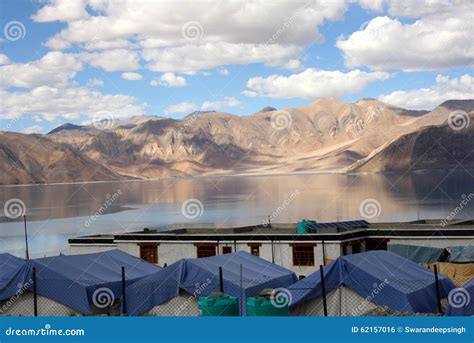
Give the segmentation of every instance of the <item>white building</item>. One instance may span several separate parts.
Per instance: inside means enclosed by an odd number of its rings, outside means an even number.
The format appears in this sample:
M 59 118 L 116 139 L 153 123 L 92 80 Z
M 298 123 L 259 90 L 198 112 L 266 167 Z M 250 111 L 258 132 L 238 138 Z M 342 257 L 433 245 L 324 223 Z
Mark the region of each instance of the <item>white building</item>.
M 98 235 L 73 238 L 69 240 L 71 254 L 79 254 L 95 252 L 118 248 L 130 254 L 159 265 L 169 265 L 183 258 L 206 257 L 243 250 L 294 271 L 298 275 L 307 275 L 313 272 L 326 261 L 335 259 L 340 256 L 371 250 L 387 250 L 387 244 L 403 244 L 443 248 L 468 244 L 472 245 L 474 241 L 474 221 L 455 222 L 448 225 L 441 225 L 441 221 L 428 220 L 406 223 L 367 223 L 362 221 L 318 224 L 316 232 L 306 233 L 297 233 L 297 224 L 272 224 L 268 227 L 254 226 L 231 228 L 213 228 L 207 227 L 183 228 L 166 231 L 147 229 L 141 231 L 111 235 Z

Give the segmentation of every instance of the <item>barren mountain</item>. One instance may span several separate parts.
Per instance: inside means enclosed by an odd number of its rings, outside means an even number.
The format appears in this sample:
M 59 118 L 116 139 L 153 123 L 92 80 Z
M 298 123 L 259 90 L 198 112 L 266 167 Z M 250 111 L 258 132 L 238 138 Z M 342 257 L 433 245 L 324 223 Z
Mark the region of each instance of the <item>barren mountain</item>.
M 26 135 L 7 133 L 0 136 L 0 160 L 7 170 L 14 161 L 15 171 L 4 172 L 0 177 L 0 183 L 31 182 L 64 182 L 84 180 L 108 180 L 118 178 L 154 178 L 166 176 L 333 171 L 402 171 L 408 164 L 402 161 L 411 161 L 424 151 L 423 144 L 431 145 L 426 137 L 440 135 L 446 139 L 445 145 L 457 144 L 456 134 L 472 135 L 471 129 L 456 133 L 442 127 L 437 131 L 436 126 L 444 126 L 450 114 L 455 110 L 472 111 L 474 101 L 448 101 L 430 112 L 405 110 L 373 99 L 363 99 L 355 103 L 342 103 L 330 98 L 318 100 L 304 107 L 279 110 L 269 107 L 252 115 L 240 116 L 219 112 L 202 112 L 192 113 L 181 120 L 147 116 L 134 117 L 116 122 L 105 130 L 99 125 L 81 126 L 66 124 L 45 135 Z M 433 154 L 433 162 L 425 161 L 414 168 L 433 168 L 438 158 L 451 167 L 449 157 Z M 30 148 L 36 140 L 48 148 L 35 150 Z M 458 157 L 470 153 L 468 145 L 464 146 Z M 100 172 L 92 173 L 101 165 Z M 399 154 L 392 158 L 395 150 Z

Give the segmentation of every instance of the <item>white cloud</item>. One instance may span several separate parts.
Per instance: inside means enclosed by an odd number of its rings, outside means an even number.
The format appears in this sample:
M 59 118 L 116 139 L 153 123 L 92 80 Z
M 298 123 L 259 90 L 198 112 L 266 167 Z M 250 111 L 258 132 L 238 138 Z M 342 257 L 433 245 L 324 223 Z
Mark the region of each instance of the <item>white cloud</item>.
M 121 78 L 132 81 L 140 80 L 144 77 L 141 74 L 133 72 L 126 72 L 121 74 Z
M 150 81 L 150 85 L 153 86 L 177 87 L 183 87 L 187 86 L 187 82 L 185 78 L 181 76 L 178 76 L 173 73 L 164 73 L 160 78 L 159 80 L 154 80 Z
M 21 132 L 25 134 L 42 133 L 44 129 L 41 126 L 37 125 L 33 125 L 35 126 L 28 127 L 23 129 Z
M 225 97 L 224 100 L 220 101 L 205 101 L 201 106 L 201 110 L 218 110 L 222 108 L 229 107 L 237 107 L 241 105 L 240 101 L 237 99 L 233 97 Z
M 165 114 L 185 113 L 194 111 L 198 109 L 199 107 L 195 103 L 187 102 L 182 102 L 180 103 L 174 104 L 169 106 L 165 108 Z
M 90 53 L 81 53 L 81 59 L 95 67 L 104 69 L 104 70 L 109 72 L 118 71 L 132 71 L 136 70 L 140 68 L 139 61 L 139 57 L 136 52 L 123 49 L 116 49 L 112 50 L 108 50 L 100 52 Z
M 462 77 L 450 79 L 448 76 L 438 75 L 436 79 L 436 83 L 430 88 L 424 88 L 406 91 L 396 91 L 388 95 L 384 95 L 380 97 L 380 100 L 396 106 L 408 109 L 427 110 L 431 110 L 443 102 L 448 100 L 459 99 L 472 99 L 474 96 L 474 77 L 465 73 Z
M 190 102 L 183 102 L 175 104 L 168 106 L 165 110 L 165 114 L 187 113 L 198 110 L 208 111 L 209 110 L 219 110 L 223 108 L 230 107 L 237 107 L 241 105 L 240 101 L 233 97 L 224 97 L 224 99 L 220 101 L 207 101 L 203 102 L 200 106 L 194 103 Z
M 4 54 L 0 54 L 0 65 L 9 64 L 11 63 L 10 59 Z
M 90 78 L 92 79 L 88 79 L 87 84 L 88 87 L 92 88 L 96 87 L 100 87 L 104 86 L 104 81 L 96 78 Z
M 74 2 L 76 15 L 71 15 L 66 5 L 48 5 L 39 10 L 33 19 L 41 22 L 61 20 L 66 22 L 66 27 L 47 42 L 48 46 L 59 49 L 75 46 L 86 49 L 137 48 L 143 49 L 143 55 L 153 71 L 168 72 L 194 72 L 227 64 L 262 63 L 272 66 L 285 66 L 292 60 L 290 67 L 294 66 L 304 48 L 316 42 L 322 42 L 324 38 L 318 29 L 325 21 L 340 20 L 348 6 L 342 1 L 284 2 L 230 2 L 225 1 L 205 2 L 158 2 L 143 0 L 124 0 L 119 2 L 111 0 L 85 0 L 82 7 L 80 1 Z
M 331 97 L 340 97 L 361 91 L 365 87 L 371 82 L 388 79 L 389 74 L 382 72 L 363 72 L 359 70 L 355 70 L 345 73 L 338 71 L 333 71 L 319 70 L 310 68 L 298 74 L 293 74 L 289 76 L 284 76 L 275 74 L 265 78 L 261 77 L 255 77 L 248 80 L 247 84 L 248 90 L 243 92 L 244 95 L 253 97 L 257 95 L 274 98 L 306 98 Z
M 84 115 L 92 117 L 104 116 L 115 117 L 122 117 L 143 114 L 142 108 L 134 103 L 134 98 L 130 96 L 106 94 L 80 87 L 74 87 L 58 88 L 46 86 L 41 86 L 32 89 L 30 92 L 14 92 L 0 91 L 0 97 L 2 100 L 2 105 L 0 108 L 0 119 L 9 119 L 18 118 L 26 114 L 38 115 L 47 120 L 53 120 L 59 117 L 71 118 L 75 116 Z
M 359 0 L 357 1 L 362 8 L 373 11 L 382 11 L 383 9 L 383 1 L 381 0 Z M 400 0 L 396 0 L 398 1 Z
M 82 68 L 81 62 L 77 60 L 76 56 L 56 51 L 48 53 L 39 59 L 28 63 L 14 63 L 8 60 L 4 60 L 7 64 L 0 66 L 0 89 L 5 88 L 12 87 L 31 88 L 45 85 L 52 86 L 58 86 L 67 84 Z
M 473 65 L 474 57 L 474 46 L 472 42 L 472 4 L 468 1 L 437 1 L 426 0 L 422 1 L 389 1 L 389 13 L 393 15 L 412 17 L 422 17 L 415 21 L 406 23 L 387 17 L 376 17 L 358 31 L 354 32 L 348 37 L 340 37 L 335 45 L 343 52 L 346 64 L 350 67 L 367 66 L 375 70 L 400 69 L 406 71 L 437 70 Z
M 226 68 L 221 68 L 218 70 L 218 74 L 222 76 L 226 76 L 230 75 L 230 71 Z
M 51 3 L 41 8 L 32 18 L 34 21 L 39 22 L 64 21 L 72 21 L 81 19 L 85 19 L 89 16 L 85 8 L 84 9 L 86 1 L 82 0 L 53 0 Z

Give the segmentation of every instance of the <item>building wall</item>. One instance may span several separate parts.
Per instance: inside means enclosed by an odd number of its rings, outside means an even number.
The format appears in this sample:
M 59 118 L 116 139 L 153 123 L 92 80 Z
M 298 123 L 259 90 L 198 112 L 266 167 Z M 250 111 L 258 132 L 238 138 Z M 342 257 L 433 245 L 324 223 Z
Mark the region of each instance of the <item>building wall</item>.
M 69 253 L 72 255 L 87 254 L 92 253 L 103 252 L 115 249 L 118 247 L 115 244 L 111 245 L 78 245 L 74 244 L 76 245 L 70 245 Z

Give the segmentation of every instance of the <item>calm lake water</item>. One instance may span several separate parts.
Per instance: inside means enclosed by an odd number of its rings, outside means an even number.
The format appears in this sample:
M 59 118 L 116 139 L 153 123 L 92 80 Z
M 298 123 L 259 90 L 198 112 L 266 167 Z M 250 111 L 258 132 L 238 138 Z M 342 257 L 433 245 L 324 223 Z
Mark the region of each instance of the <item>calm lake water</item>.
M 145 227 L 166 229 L 169 224 L 216 224 L 220 226 L 262 224 L 269 215 L 272 222 L 295 222 L 304 218 L 326 221 L 366 219 L 372 221 L 408 221 L 417 219 L 444 218 L 467 196 L 474 191 L 474 173 L 439 173 L 400 175 L 349 175 L 315 174 L 238 177 L 217 177 L 102 183 L 0 187 L 0 252 L 8 252 L 24 257 L 23 223 L 21 219 L 11 220 L 2 209 L 9 199 L 20 199 L 26 206 L 30 246 L 30 255 L 34 257 L 55 255 L 61 252 L 68 253 L 67 238 L 100 233 L 114 233 L 138 230 Z M 457 219 L 472 219 L 474 215 L 474 200 L 458 214 Z M 183 213 L 183 203 L 187 205 Z

